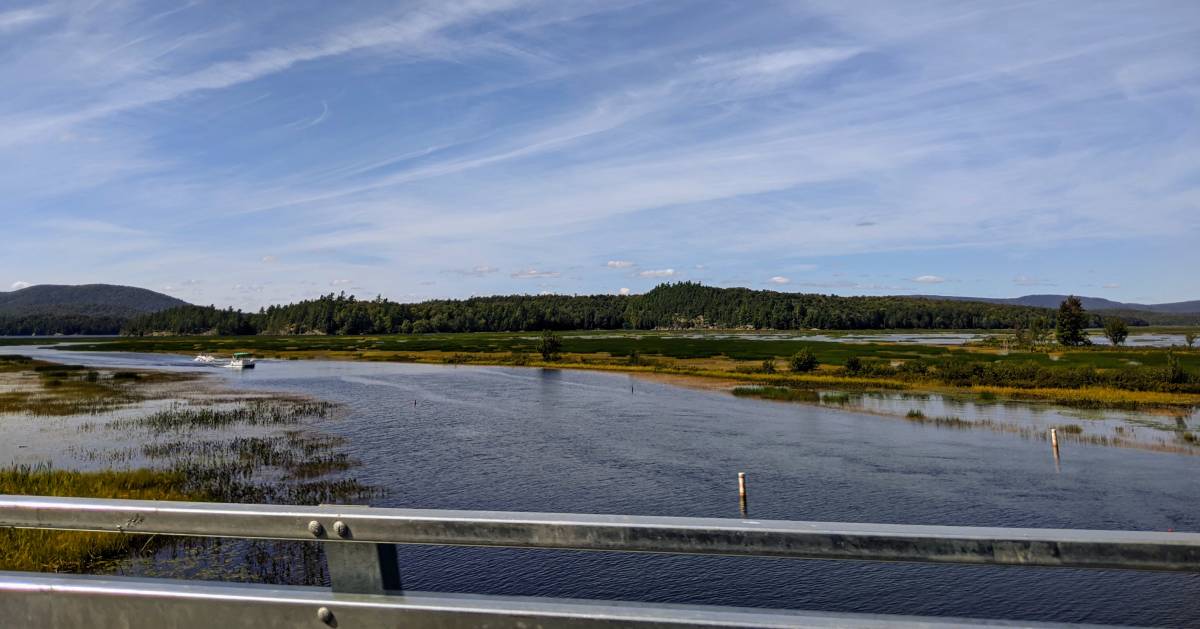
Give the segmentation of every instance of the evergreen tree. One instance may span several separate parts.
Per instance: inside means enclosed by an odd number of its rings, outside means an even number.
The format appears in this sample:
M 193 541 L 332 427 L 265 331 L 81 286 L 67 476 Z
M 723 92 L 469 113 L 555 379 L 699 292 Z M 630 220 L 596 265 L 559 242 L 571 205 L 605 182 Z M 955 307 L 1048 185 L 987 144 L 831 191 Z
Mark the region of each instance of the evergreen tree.
M 1057 341 L 1064 346 L 1083 346 L 1091 343 L 1085 332 L 1088 319 L 1081 301 L 1078 297 L 1071 295 L 1062 302 L 1057 313 L 1056 328 Z

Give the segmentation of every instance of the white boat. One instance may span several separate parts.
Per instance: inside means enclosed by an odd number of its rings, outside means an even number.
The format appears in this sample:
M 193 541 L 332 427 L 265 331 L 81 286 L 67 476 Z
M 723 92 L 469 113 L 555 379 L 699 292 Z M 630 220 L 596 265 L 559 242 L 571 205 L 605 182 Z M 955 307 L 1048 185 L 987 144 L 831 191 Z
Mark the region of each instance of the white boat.
M 243 369 L 254 368 L 255 366 L 255 360 L 252 354 L 244 352 L 233 353 L 233 356 L 229 363 L 225 366 L 229 368 Z
M 201 354 L 194 357 L 194 362 L 205 363 L 213 363 L 217 361 L 216 357 L 209 355 L 205 354 Z

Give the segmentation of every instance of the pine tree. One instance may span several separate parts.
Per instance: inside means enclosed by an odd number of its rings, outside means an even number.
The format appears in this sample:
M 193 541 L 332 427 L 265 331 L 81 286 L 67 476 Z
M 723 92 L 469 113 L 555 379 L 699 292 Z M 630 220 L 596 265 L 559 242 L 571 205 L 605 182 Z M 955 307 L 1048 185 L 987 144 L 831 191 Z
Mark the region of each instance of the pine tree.
M 1081 301 L 1078 297 L 1070 295 L 1061 304 L 1058 311 L 1056 325 L 1056 333 L 1058 342 L 1065 346 L 1081 346 L 1092 344 L 1085 332 L 1087 317 Z

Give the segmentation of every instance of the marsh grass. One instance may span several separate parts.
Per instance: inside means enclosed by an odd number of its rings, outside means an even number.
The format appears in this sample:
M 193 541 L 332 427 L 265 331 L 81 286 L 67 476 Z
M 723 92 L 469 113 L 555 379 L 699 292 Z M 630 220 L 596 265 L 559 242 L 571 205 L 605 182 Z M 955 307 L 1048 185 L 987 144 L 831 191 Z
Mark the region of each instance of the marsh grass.
M 187 403 L 173 402 L 170 408 L 141 417 L 115 420 L 107 424 L 110 429 L 144 428 L 158 432 L 226 428 L 233 425 L 262 426 L 294 425 L 308 419 L 324 419 L 330 417 L 336 405 L 327 402 L 281 398 L 277 399 L 251 399 L 231 408 L 213 408 L 205 406 L 197 407 Z
M 9 389 L 0 393 L 0 414 L 23 414 L 35 416 L 60 416 L 108 413 L 128 408 L 147 400 L 145 385 L 185 382 L 194 379 L 193 375 L 150 372 L 110 372 L 87 368 L 83 366 L 51 363 L 17 355 L 0 355 L 0 373 L 3 377 L 2 383 Z
M 383 492 L 346 475 L 359 463 L 340 450 L 346 439 L 320 434 L 300 425 L 334 418 L 336 405 L 301 397 L 223 393 L 202 388 L 161 385 L 196 379 L 149 371 L 114 372 L 77 368 L 6 356 L 0 363 L 7 391 L 0 395 L 0 409 L 35 415 L 98 415 L 122 408 L 126 416 L 107 421 L 82 421 L 76 428 L 83 432 L 110 431 L 142 443 L 131 446 L 91 448 L 72 446 L 67 450 L 72 458 L 116 465 L 147 465 L 151 468 L 87 472 L 16 466 L 0 471 L 0 493 L 169 500 L 200 500 L 286 504 L 359 503 L 379 497 Z M 0 569 L 93 572 L 157 565 L 161 556 L 191 555 L 204 571 L 219 569 L 213 562 L 229 562 L 251 576 L 284 575 L 289 583 L 321 583 L 320 548 L 294 544 L 262 542 L 223 543 L 219 540 L 181 540 L 176 538 L 98 533 L 0 529 Z M 271 433 L 260 436 L 239 436 L 240 427 L 266 427 Z M 137 406 L 154 400 L 164 404 L 170 404 L 163 410 L 142 409 Z M 241 556 L 229 557 L 221 554 L 236 546 Z
M 819 403 L 821 399 L 819 392 L 807 389 L 799 389 L 780 387 L 737 387 L 732 390 L 733 395 L 740 397 L 753 397 L 771 400 Z
M 0 494 L 164 500 L 204 500 L 208 495 L 196 488 L 180 470 L 113 470 L 86 472 L 54 469 L 46 465 L 29 466 L 19 465 L 0 470 Z M 155 543 L 149 536 L 85 532 L 12 529 L 0 529 L 0 570 L 90 572 L 112 561 L 152 547 Z

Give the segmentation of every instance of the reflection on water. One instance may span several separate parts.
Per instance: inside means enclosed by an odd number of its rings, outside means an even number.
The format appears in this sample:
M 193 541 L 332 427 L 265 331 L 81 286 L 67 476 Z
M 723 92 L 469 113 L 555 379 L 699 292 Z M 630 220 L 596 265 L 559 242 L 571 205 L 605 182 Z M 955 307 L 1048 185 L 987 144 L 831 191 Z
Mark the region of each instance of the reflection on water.
M 254 373 L 209 369 L 218 382 L 237 388 L 307 394 L 343 404 L 346 412 L 320 429 L 345 438 L 347 451 L 364 465 L 345 473 L 387 490 L 379 506 L 724 517 L 739 517 L 737 471 L 749 474 L 750 518 L 775 519 L 1145 530 L 1200 530 L 1200 457 L 1065 442 L 1059 470 L 1047 444 L 991 431 L 947 429 L 826 406 L 775 403 L 639 380 L 620 374 L 530 369 L 342 362 L 265 360 Z M 412 589 L 820 609 L 826 610 L 1181 626 L 1200 625 L 1200 575 L 635 555 L 520 550 L 407 547 L 400 549 L 406 585 Z M 868 411 L 925 404 L 929 415 L 1004 417 L 1033 425 L 1119 421 L 1046 407 L 962 404 L 952 399 L 865 397 L 856 400 Z M 166 369 L 194 369 L 188 358 L 156 355 L 70 353 L 66 360 L 101 366 L 155 365 Z
M 978 398 L 921 393 L 815 391 L 811 402 L 826 406 L 895 416 L 916 415 L 927 418 L 946 418 L 963 420 L 963 428 L 969 424 L 1044 438 L 1050 428 L 1058 428 L 1066 440 L 1110 443 L 1135 447 L 1143 447 L 1200 453 L 1200 444 L 1188 439 L 1192 431 L 1200 430 L 1200 408 L 1169 408 L 1145 410 L 1094 409 L 1066 407 L 1047 403 L 982 401 Z

